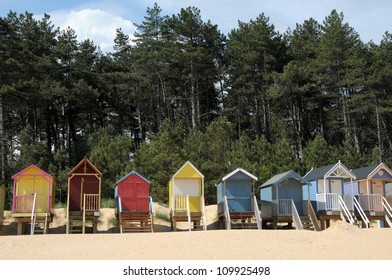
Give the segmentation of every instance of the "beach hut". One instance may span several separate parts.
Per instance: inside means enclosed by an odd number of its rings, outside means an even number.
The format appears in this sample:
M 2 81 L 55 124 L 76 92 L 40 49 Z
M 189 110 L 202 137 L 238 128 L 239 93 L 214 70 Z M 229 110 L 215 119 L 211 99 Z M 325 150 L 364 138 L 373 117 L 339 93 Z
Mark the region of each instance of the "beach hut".
M 353 187 L 346 183 L 345 188 L 349 189 L 353 188 L 355 191 L 354 195 L 358 195 L 358 201 L 369 220 L 374 220 L 385 221 L 392 229 L 392 209 L 391 205 L 392 199 L 392 194 L 387 194 L 386 187 L 387 184 L 392 182 L 392 171 L 383 163 L 372 165 L 352 170 L 352 173 L 356 176 L 356 180 L 352 181 Z
M 51 175 L 34 165 L 31 165 L 11 177 L 14 182 L 13 189 L 12 212 L 12 216 L 18 223 L 17 235 L 23 234 L 24 224 L 29 223 L 30 225 L 30 234 L 39 233 L 47 233 L 49 225 L 53 218 L 53 214 L 52 210 L 55 200 L 55 190 L 56 184 L 52 175 Z
M 348 188 L 344 188 L 344 183 L 348 181 L 351 187 L 352 183 L 357 177 L 344 165 L 339 161 L 338 163 L 312 169 L 303 177 L 310 183 L 309 198 L 316 210 L 317 217 L 321 222 L 322 228 L 328 227 L 331 220 L 340 220 L 342 217 L 351 224 L 359 224 L 368 227 L 369 225 L 369 221 L 363 213 L 362 209 L 354 195 L 353 187 L 349 190 Z M 361 213 L 361 221 L 357 219 L 357 217 L 354 211 Z M 304 192 L 305 198 L 308 195 Z
M 66 228 L 66 233 L 85 233 L 87 223 L 92 225 L 88 229 L 92 229 L 92 232 L 96 232 L 97 228 L 97 220 L 100 215 L 100 206 L 101 186 L 102 174 L 87 158 L 83 158 L 68 174 L 68 183 L 67 206 L 67 216 L 68 218 Z
M 217 186 L 217 212 L 221 225 L 224 225 L 226 229 L 237 228 L 256 228 L 261 229 L 261 222 L 260 215 L 256 198 L 254 194 L 254 188 L 257 177 L 242 168 L 237 168 L 237 169 L 225 176 Z
M 4 218 L 4 212 L 5 202 L 5 198 L 6 188 L 4 186 L 0 186 L 0 225 L 2 225 Z
M 172 230 L 175 231 L 177 226 L 177 222 L 187 222 L 189 231 L 202 229 L 207 230 L 204 206 L 204 176 L 191 162 L 187 161 L 172 177 L 169 182 L 169 210 Z
M 140 231 L 143 232 L 153 232 L 153 219 L 154 211 L 153 202 L 149 191 L 150 181 L 145 178 L 137 172 L 133 170 L 125 176 L 116 182 L 116 186 L 114 191 L 115 203 L 115 213 L 119 225 L 120 233 Z
M 278 223 L 287 223 L 289 228 L 291 228 L 293 224 L 296 229 L 320 230 L 320 226 L 312 206 L 309 199 L 304 199 L 303 194 L 303 189 L 308 189 L 309 182 L 293 170 L 291 170 L 275 175 L 259 187 L 261 201 L 260 206 L 261 216 L 263 220 L 263 224 L 272 223 L 273 227 L 277 228 Z

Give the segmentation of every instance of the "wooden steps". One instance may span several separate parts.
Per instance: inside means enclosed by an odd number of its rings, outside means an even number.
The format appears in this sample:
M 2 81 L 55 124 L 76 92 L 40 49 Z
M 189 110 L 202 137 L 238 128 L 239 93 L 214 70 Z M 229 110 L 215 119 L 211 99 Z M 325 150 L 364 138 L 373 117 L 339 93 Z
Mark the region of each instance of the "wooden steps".
M 122 215 L 117 215 L 117 218 L 119 222 L 119 226 L 120 230 L 121 233 L 140 232 L 153 232 L 153 218 L 150 212 L 124 212 L 120 214 Z
M 247 212 L 230 212 L 231 229 L 257 229 L 257 221 L 255 215 L 254 217 L 254 212 L 250 212 L 246 211 Z
M 315 229 L 315 228 L 312 221 L 311 222 L 311 218 L 308 216 L 302 216 L 300 217 L 301 221 L 302 225 L 303 225 L 303 229 L 305 230 L 309 230 L 314 231 Z
M 85 219 L 85 223 L 83 223 L 83 212 L 81 211 L 73 211 L 68 214 L 67 231 L 68 234 L 82 234 L 83 232 L 83 227 L 85 233 L 96 233 L 97 231 L 97 221 L 100 215 L 100 212 L 86 212 Z
M 189 229 L 192 231 L 197 231 L 204 230 L 203 220 L 203 216 L 201 212 L 191 212 L 190 215 L 191 228 Z M 184 222 L 188 223 L 188 217 L 187 213 L 183 212 L 175 212 L 174 215 L 170 213 L 171 227 L 172 231 L 176 231 L 177 229 L 177 222 Z

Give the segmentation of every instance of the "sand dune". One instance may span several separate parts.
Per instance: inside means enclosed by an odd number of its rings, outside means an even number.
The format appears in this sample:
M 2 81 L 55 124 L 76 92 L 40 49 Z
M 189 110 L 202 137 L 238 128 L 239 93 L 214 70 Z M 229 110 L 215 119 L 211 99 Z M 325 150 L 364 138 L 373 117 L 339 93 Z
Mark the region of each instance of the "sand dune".
M 214 230 L 216 226 L 216 206 L 207 206 L 209 230 L 201 232 L 192 232 L 186 231 L 170 232 L 170 225 L 167 219 L 155 218 L 155 233 L 135 233 L 119 234 L 115 222 L 113 209 L 102 209 L 102 214 L 98 227 L 99 234 L 76 234 L 72 235 L 60 234 L 65 232 L 65 219 L 64 210 L 56 209 L 55 219 L 51 225 L 50 234 L 46 235 L 23 236 L 9 235 L 16 233 L 16 225 L 9 217 L 0 230 L 1 253 L 0 259 L 41 260 L 53 259 L 58 260 L 106 260 L 149 259 L 153 260 L 188 259 L 214 259 L 225 260 L 234 259 L 243 260 L 247 259 L 260 260 L 266 259 L 277 260 L 338 260 L 342 259 L 359 260 L 392 259 L 392 229 L 388 228 L 384 229 L 373 228 L 369 229 L 361 229 L 343 222 L 335 222 L 327 230 L 320 232 L 289 230 Z M 167 213 L 167 208 L 163 205 L 156 204 L 156 210 L 161 218 Z

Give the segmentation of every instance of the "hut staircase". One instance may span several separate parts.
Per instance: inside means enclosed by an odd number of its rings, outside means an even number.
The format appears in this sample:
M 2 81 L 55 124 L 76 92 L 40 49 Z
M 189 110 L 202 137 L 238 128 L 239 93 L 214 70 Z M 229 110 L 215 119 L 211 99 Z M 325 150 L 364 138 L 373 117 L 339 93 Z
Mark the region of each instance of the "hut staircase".
M 123 212 L 119 218 L 119 223 L 120 233 L 141 232 L 153 232 L 153 219 L 151 213 L 147 212 L 134 211 L 130 212 Z
M 82 207 L 81 211 L 77 211 L 68 213 L 68 233 L 80 233 L 85 234 L 86 230 L 86 225 L 88 221 L 92 221 L 92 228 L 94 233 L 96 230 L 96 219 L 97 217 L 96 212 L 99 211 L 100 195 L 98 194 L 90 194 L 84 193 L 83 196 Z
M 226 229 L 261 229 L 261 217 L 256 198 L 254 195 L 252 198 L 252 203 L 255 211 L 234 212 L 230 211 L 228 205 L 227 196 L 223 196 L 223 202 L 225 226 Z
M 187 222 L 188 225 L 187 230 L 191 231 L 202 230 L 207 230 L 207 225 L 205 213 L 204 197 L 202 195 L 200 198 L 200 208 L 201 212 L 195 213 L 190 213 L 190 204 L 189 195 L 182 196 L 172 196 L 172 202 L 173 208 L 171 213 L 172 221 L 172 228 L 174 223 L 178 221 Z
M 352 215 L 357 225 L 362 227 L 369 228 L 370 226 L 370 222 L 359 202 L 355 196 L 353 196 L 353 200 L 354 212 L 352 212 Z M 355 213 L 356 211 L 361 219 L 362 220 L 358 220 L 357 215 L 355 215 Z
M 120 233 L 141 232 L 153 232 L 153 223 L 154 209 L 153 202 L 151 196 L 149 198 L 149 212 L 143 211 L 128 211 L 124 212 L 122 206 L 121 198 L 122 197 L 118 196 L 118 217 Z
M 47 231 L 48 219 L 48 215 L 45 215 L 45 218 L 40 218 L 39 217 L 37 221 L 36 203 L 37 195 L 38 194 L 34 193 L 33 200 L 31 216 L 30 229 L 30 235 L 33 235 L 39 233 L 45 234 Z
M 345 202 L 343 198 L 342 198 L 339 194 L 338 199 L 340 210 L 340 214 L 341 220 L 356 226 L 361 227 L 369 227 L 370 223 L 362 208 L 359 204 L 357 199 L 354 196 L 352 199 L 353 204 L 352 207 L 354 211 L 350 211 Z M 358 219 L 356 213 L 355 215 L 356 210 L 358 214 L 359 213 L 361 220 Z
M 312 203 L 309 200 L 308 202 L 308 215 L 306 216 L 301 216 L 301 221 L 304 229 L 308 230 L 317 231 L 321 231 L 321 227 L 318 219 L 314 210 Z
M 388 202 L 385 197 L 382 197 L 382 203 L 385 215 L 385 220 L 389 227 L 390 228 L 392 228 L 392 208 L 390 204 Z

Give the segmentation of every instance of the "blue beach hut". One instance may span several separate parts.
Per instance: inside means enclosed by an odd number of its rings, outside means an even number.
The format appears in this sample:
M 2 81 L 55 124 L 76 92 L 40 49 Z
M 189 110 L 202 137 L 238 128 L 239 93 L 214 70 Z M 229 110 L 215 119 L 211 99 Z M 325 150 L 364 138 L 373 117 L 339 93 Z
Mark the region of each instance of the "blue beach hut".
M 257 181 L 257 177 L 242 168 L 237 168 L 237 169 L 225 176 L 217 186 L 217 197 L 218 217 L 222 225 L 225 225 L 226 229 L 237 228 L 261 228 L 261 223 L 258 205 L 254 192 L 255 182 Z

